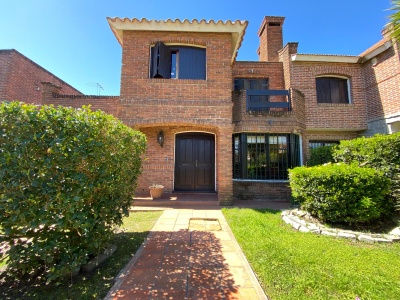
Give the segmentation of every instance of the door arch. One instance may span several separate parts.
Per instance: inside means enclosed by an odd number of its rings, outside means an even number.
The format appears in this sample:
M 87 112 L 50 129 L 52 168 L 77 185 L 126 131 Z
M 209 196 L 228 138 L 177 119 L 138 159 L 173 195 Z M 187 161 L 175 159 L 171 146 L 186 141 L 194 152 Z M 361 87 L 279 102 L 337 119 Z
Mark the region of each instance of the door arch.
M 211 134 L 191 132 L 189 133 L 176 134 L 175 153 L 175 176 L 174 189 L 177 191 L 215 191 L 215 136 Z

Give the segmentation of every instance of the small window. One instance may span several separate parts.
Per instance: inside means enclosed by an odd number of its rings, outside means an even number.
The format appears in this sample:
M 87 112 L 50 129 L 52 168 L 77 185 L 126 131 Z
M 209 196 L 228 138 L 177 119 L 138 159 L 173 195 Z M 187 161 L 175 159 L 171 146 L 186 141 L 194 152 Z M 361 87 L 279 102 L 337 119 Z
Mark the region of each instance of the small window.
M 316 78 L 317 100 L 318 103 L 350 103 L 349 91 L 348 84 L 348 79 L 336 77 L 320 77 Z
M 235 91 L 246 90 L 268 90 L 268 79 L 253 79 L 241 78 L 237 78 L 235 79 L 234 80 L 234 89 Z
M 309 141 L 309 148 L 314 149 L 324 146 L 329 146 L 338 145 L 339 143 L 339 141 Z
M 150 75 L 151 78 L 163 78 L 167 79 L 171 78 L 180 79 L 195 79 L 206 80 L 206 49 L 197 47 L 177 46 L 168 46 L 161 42 L 157 42 L 155 46 L 151 48 Z
M 249 90 L 269 90 L 269 84 L 268 79 L 262 79 L 240 78 L 236 78 L 234 81 L 234 91 Z M 265 111 L 269 111 L 269 108 L 266 106 L 262 108 L 263 104 L 269 103 L 269 95 L 252 95 L 247 98 L 248 103 L 247 104 L 247 110 L 257 112 Z

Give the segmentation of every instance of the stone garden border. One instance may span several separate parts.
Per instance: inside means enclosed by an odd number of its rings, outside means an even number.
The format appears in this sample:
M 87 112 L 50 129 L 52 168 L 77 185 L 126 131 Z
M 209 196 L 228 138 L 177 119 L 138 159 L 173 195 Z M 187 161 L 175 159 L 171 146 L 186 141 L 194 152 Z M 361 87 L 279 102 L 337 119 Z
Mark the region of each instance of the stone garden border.
M 400 226 L 395 228 L 388 234 L 377 234 L 365 233 L 348 230 L 337 229 L 333 228 L 329 228 L 321 224 L 317 223 L 315 219 L 306 212 L 296 208 L 296 209 L 282 211 L 281 217 L 284 222 L 291 225 L 295 229 L 301 232 L 310 232 L 322 235 L 348 239 L 358 241 L 374 244 L 372 243 L 387 243 L 400 242 Z

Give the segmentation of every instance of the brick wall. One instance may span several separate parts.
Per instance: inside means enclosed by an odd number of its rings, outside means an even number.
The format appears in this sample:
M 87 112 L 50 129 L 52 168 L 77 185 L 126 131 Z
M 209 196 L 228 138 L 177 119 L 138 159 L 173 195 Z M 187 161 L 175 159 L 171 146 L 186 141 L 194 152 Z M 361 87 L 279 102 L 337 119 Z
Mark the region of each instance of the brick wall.
M 371 120 L 395 114 L 399 114 L 400 110 L 400 61 L 399 44 L 394 44 L 394 45 L 379 55 L 375 57 L 376 61 L 375 63 L 370 60 L 364 64 L 363 72 L 365 80 L 366 97 L 368 106 L 367 115 L 368 120 Z
M 233 181 L 233 191 L 235 199 L 246 200 L 251 200 L 276 201 L 290 201 L 291 197 L 291 190 L 288 182 L 272 182 L 250 181 Z
M 142 174 L 139 181 L 138 192 L 143 193 L 148 193 L 147 188 L 153 182 L 165 185 L 166 193 L 173 191 L 175 134 L 182 132 L 206 132 L 215 135 L 216 164 L 215 168 L 216 182 L 216 189 L 220 203 L 230 204 L 232 200 L 232 154 L 231 143 L 233 127 L 232 122 L 232 100 L 231 96 L 232 84 L 231 43 L 231 35 L 224 33 L 204 33 L 146 32 L 128 31 L 124 33 L 120 103 L 121 109 L 119 117 L 124 123 L 140 130 L 148 136 L 148 146 L 145 156 L 145 161 Z M 206 80 L 155 79 L 149 77 L 150 47 L 159 41 L 169 44 L 194 45 L 206 48 L 207 75 Z M 164 130 L 165 144 L 162 148 L 156 143 L 156 135 L 160 130 Z
M 259 61 L 275 62 L 279 62 L 279 58 L 278 51 L 282 49 L 283 43 L 282 26 L 285 18 L 281 17 L 265 17 L 258 32 L 259 37 L 260 41 L 260 45 L 258 49 Z
M 0 50 L 0 100 L 6 100 L 11 101 L 16 100 L 28 103 L 40 104 L 42 95 L 41 90 L 41 81 L 50 82 L 60 87 L 65 94 L 81 94 L 80 92 L 34 62 L 15 50 Z
M 262 62 L 240 61 L 236 61 L 233 67 L 233 77 L 236 78 L 269 79 L 269 89 L 281 90 L 285 88 L 283 73 L 283 67 L 281 62 Z
M 42 104 L 45 105 L 63 106 L 76 108 L 80 108 L 84 105 L 90 105 L 93 111 L 97 110 L 101 110 L 105 112 L 118 118 L 120 109 L 119 100 L 119 96 L 106 96 L 78 95 L 69 95 L 61 94 L 62 88 L 52 83 L 46 82 L 41 83 Z
M 304 120 L 304 100 L 301 94 L 298 91 L 290 90 L 291 95 L 292 111 L 271 111 L 254 114 L 246 112 L 246 92 L 234 92 L 233 97 L 234 107 L 233 112 L 234 132 L 259 132 L 282 133 L 291 133 L 295 131 L 299 133 L 303 131 L 305 126 Z
M 279 60 L 282 64 L 283 68 L 283 76 L 285 85 L 285 89 L 289 89 L 292 85 L 291 76 L 292 69 L 292 64 L 291 55 L 297 53 L 298 43 L 288 43 L 287 45 L 278 52 L 279 56 Z
M 306 115 L 306 128 L 310 129 L 343 129 L 357 131 L 361 131 L 367 129 L 366 114 L 366 105 L 362 66 L 358 64 L 332 63 L 300 62 L 292 62 L 291 71 L 291 79 L 292 87 L 299 90 L 303 94 L 305 99 Z M 345 104 L 317 103 L 316 83 L 315 78 L 322 75 L 344 76 L 350 79 L 350 84 L 351 104 Z

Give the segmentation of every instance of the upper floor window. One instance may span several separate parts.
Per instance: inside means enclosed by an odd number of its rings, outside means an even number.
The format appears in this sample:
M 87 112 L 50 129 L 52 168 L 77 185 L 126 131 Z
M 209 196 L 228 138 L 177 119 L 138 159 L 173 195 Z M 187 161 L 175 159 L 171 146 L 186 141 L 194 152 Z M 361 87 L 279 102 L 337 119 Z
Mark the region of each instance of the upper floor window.
M 168 46 L 161 42 L 157 42 L 154 47 L 151 48 L 150 75 L 151 78 L 163 78 L 167 79 L 171 78 L 184 79 L 199 79 L 206 80 L 206 49 L 202 48 L 185 46 Z
M 237 78 L 235 79 L 234 80 L 234 89 L 235 91 L 246 90 L 268 90 L 268 79 L 255 79 L 241 78 Z
M 316 77 L 317 101 L 319 103 L 350 103 L 349 90 L 349 83 L 348 79 L 344 78 L 336 77 Z

